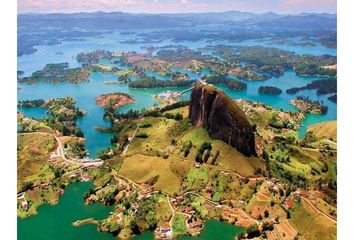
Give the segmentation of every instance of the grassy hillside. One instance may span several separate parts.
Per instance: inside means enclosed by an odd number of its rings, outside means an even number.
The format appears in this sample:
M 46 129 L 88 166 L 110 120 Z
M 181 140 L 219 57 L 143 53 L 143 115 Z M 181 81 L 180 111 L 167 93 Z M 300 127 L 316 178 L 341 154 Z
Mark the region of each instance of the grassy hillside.
M 336 141 L 337 137 L 337 121 L 327 121 L 329 122 L 325 122 L 317 124 L 312 125 L 308 127 L 307 132 L 312 131 L 315 135 L 316 137 L 321 138 L 325 137 L 326 138 L 330 138 Z
M 55 148 L 56 141 L 52 135 L 36 134 L 32 134 L 28 135 L 18 135 L 17 140 L 18 140 L 17 173 L 18 185 L 18 189 L 21 189 L 24 183 L 31 180 L 31 176 L 37 175 L 42 179 L 47 179 L 53 177 L 51 171 L 47 171 L 49 166 L 48 165 L 49 155 Z

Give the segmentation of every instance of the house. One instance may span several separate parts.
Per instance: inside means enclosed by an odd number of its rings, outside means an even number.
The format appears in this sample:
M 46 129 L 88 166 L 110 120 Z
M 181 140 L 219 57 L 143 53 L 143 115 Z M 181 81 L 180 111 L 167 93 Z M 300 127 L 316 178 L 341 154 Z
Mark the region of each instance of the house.
M 203 224 L 201 220 L 196 220 L 198 221 L 195 221 L 191 223 L 189 223 L 189 227 L 192 228 L 200 228 L 204 225 Z
M 28 210 L 29 206 L 27 200 L 23 201 L 21 203 L 22 208 L 26 211 Z
M 48 189 L 48 187 L 49 183 L 43 183 L 39 185 L 41 186 L 40 187 L 44 189 Z
M 289 209 L 293 207 L 294 206 L 294 202 L 291 200 L 287 200 L 285 203 L 286 208 Z
M 163 224 L 163 225 L 156 229 L 155 232 L 157 236 L 157 239 L 167 239 L 165 238 L 170 239 L 172 236 L 172 232 L 170 226 L 166 224 Z
M 82 181 L 85 182 L 89 181 L 90 180 L 88 174 L 83 174 L 82 177 Z
M 310 194 L 306 191 L 302 190 L 300 190 L 300 196 L 307 198 L 308 198 Z

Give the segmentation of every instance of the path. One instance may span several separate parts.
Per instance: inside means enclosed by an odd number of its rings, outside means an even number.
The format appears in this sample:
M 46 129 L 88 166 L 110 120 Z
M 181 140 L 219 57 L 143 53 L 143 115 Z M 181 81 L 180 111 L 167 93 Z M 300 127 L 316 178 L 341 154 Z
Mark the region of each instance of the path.
M 130 145 L 134 139 L 138 130 L 139 130 L 139 123 L 145 119 L 143 117 L 137 125 L 137 127 L 132 136 L 128 144 L 125 146 L 123 151 L 122 151 L 121 155 L 123 155 L 127 152 Z
M 312 208 L 317 212 L 325 217 L 334 223 L 337 224 L 337 220 L 334 219 L 325 213 L 321 210 L 319 209 L 314 205 L 306 198 L 302 196 L 301 195 L 301 199 L 302 199 L 307 202 L 310 206 Z
M 18 135 L 27 135 L 36 134 L 47 135 L 51 135 L 54 137 L 58 144 L 58 146 L 56 150 L 57 151 L 57 155 L 63 159 L 63 160 L 72 164 L 78 164 L 82 166 L 88 167 L 89 166 L 99 166 L 103 164 L 103 161 L 99 159 L 95 159 L 95 160 L 87 158 L 83 159 L 79 159 L 67 158 L 66 157 L 64 153 L 64 149 L 60 140 L 56 135 L 52 133 L 40 132 L 29 132 L 27 133 L 18 133 Z
M 173 221 L 175 213 L 175 211 L 170 201 L 169 196 L 170 195 L 166 195 L 167 201 L 171 209 L 172 213 L 172 215 L 169 221 L 169 225 L 171 230 L 171 235 L 173 238 L 173 226 L 172 228 L 173 224 Z

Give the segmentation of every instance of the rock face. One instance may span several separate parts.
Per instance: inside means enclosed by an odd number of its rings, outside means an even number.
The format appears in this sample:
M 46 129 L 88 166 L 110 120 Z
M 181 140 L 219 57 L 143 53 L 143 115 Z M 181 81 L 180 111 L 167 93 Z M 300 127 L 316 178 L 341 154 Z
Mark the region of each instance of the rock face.
M 222 140 L 242 153 L 247 156 L 256 155 L 255 144 L 255 140 L 252 126 L 249 122 L 244 113 L 231 98 L 229 98 L 226 94 L 210 84 L 197 83 L 195 87 L 192 91 L 189 109 L 189 118 L 191 123 L 195 126 L 203 126 L 212 138 Z

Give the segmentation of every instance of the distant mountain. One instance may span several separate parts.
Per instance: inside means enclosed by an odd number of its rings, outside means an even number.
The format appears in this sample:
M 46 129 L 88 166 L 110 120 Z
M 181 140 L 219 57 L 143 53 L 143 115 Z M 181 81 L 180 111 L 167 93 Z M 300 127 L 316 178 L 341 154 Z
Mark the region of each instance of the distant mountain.
M 233 11 L 227 12 L 188 13 L 164 14 L 126 13 L 120 12 L 114 12 L 108 13 L 104 12 L 82 13 L 74 13 L 66 14 L 62 13 L 40 14 L 19 14 L 18 17 L 19 24 L 26 24 L 26 22 L 35 20 L 37 24 L 50 24 L 54 27 L 69 26 L 94 29 L 103 29 L 138 28 L 172 27 L 189 26 L 197 24 L 215 24 L 231 22 L 240 22 L 244 21 L 257 23 L 275 21 L 274 24 L 288 25 L 291 26 L 297 25 L 306 27 L 306 23 L 319 25 L 323 27 L 329 24 L 331 28 L 335 24 L 336 14 L 331 14 L 323 13 L 319 14 L 309 13 L 303 13 L 296 15 L 282 15 L 271 12 L 259 14 L 247 12 Z
M 331 30 L 335 31 L 337 26 L 336 15 L 328 14 L 317 14 L 304 13 L 296 15 L 278 15 L 277 17 L 269 18 L 254 18 L 243 21 L 249 23 L 254 23 L 260 27 L 267 28 L 273 28 L 295 30 L 310 30 L 312 29 L 317 31 L 326 30 L 326 31 Z

